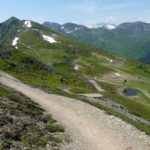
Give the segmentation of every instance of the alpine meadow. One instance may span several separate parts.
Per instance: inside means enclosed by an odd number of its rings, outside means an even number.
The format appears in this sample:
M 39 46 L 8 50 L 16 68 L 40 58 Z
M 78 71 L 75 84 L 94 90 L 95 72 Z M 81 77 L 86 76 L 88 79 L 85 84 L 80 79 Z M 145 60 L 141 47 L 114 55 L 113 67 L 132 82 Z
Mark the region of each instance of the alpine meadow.
M 45 0 L 45 2 L 32 0 L 30 4 L 16 0 L 13 3 L 7 0 L 9 4 L 2 2 L 1 14 L 7 9 L 8 11 L 5 15 L 1 15 L 0 34 L 0 150 L 101 150 L 150 150 L 150 25 L 147 18 L 149 4 L 148 0 L 144 0 L 140 2 L 136 0 L 134 4 L 130 1 L 107 0 L 108 2 L 89 1 L 85 0 L 75 2 L 66 0 L 51 2 Z M 143 21 L 136 10 L 141 6 L 140 10 Z M 100 20 L 96 20 L 99 13 L 102 13 Z M 15 10 L 11 7 L 14 6 Z

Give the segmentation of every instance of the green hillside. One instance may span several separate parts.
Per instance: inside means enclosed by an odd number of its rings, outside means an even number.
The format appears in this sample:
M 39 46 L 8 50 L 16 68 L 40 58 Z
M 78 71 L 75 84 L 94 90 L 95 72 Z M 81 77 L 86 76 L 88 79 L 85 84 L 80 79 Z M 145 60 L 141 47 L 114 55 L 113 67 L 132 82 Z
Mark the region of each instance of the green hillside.
M 142 58 L 150 52 L 150 24 L 148 23 L 140 22 L 128 23 L 124 23 L 118 26 L 113 29 L 109 29 L 105 27 L 93 28 L 89 28 L 82 26 L 74 24 L 69 23 L 62 25 L 57 24 L 55 23 L 51 23 L 45 22 L 44 25 L 62 34 L 77 40 L 83 43 L 92 45 L 103 49 L 113 53 L 113 54 L 117 54 L 131 58 L 138 59 Z
M 150 134 L 150 126 L 146 123 L 141 123 L 134 118 L 138 117 L 146 121 L 150 121 L 150 66 L 139 62 L 126 59 L 108 53 L 94 47 L 87 46 L 63 36 L 37 23 L 30 21 L 21 21 L 15 18 L 12 18 L 1 24 L 0 31 L 2 31 L 9 26 L 14 26 L 11 31 L 12 32 L 6 30 L 2 40 L 0 47 L 0 68 L 5 71 L 15 76 L 24 82 L 33 86 L 42 88 L 44 90 L 51 93 L 56 93 L 79 99 L 105 110 L 111 114 L 116 115 L 133 124 L 138 128 Z M 128 88 L 132 88 L 139 92 L 136 96 L 126 96 L 121 92 Z M 85 94 L 96 94 L 102 95 L 96 98 L 92 98 Z M 105 106 L 101 100 L 107 101 L 108 104 L 113 103 L 112 107 Z M 124 111 L 137 117 L 129 118 Z M 99 87 L 99 91 L 93 83 L 96 83 Z M 18 23 L 14 25 L 14 20 L 18 22 Z

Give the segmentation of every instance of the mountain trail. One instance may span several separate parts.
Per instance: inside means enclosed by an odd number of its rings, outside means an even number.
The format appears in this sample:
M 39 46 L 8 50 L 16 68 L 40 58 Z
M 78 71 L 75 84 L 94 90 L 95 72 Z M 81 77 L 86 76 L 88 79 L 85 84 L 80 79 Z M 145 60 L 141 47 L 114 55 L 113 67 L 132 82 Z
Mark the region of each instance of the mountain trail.
M 37 88 L 34 88 L 25 84 L 20 81 L 1 71 L 0 74 L 0 81 L 1 83 L 18 91 L 30 98 L 34 101 L 38 103 L 59 122 L 66 128 L 66 132 L 70 135 L 72 142 L 66 144 L 61 148 L 64 150 L 150 150 L 150 137 L 145 134 L 129 124 L 114 116 L 109 115 L 105 114 L 105 112 L 94 107 L 81 101 L 54 94 L 48 94 Z
M 95 80 L 89 80 L 90 83 L 95 87 L 97 91 L 101 93 L 101 92 L 105 92 L 104 91 L 100 86 Z

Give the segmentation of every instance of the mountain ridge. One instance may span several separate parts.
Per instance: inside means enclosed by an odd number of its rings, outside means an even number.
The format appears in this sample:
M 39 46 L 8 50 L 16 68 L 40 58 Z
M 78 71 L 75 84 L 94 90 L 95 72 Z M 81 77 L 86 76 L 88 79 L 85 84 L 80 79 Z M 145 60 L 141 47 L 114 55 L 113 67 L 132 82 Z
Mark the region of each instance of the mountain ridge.
M 149 35 L 150 29 L 150 24 L 148 23 L 138 21 L 132 23 L 126 22 L 128 23 L 123 23 L 117 26 L 110 29 L 103 25 L 103 26 L 96 28 L 89 28 L 85 26 L 81 26 L 80 25 L 78 30 L 75 29 L 79 26 L 76 24 L 72 24 L 72 30 L 67 27 L 66 24 L 60 25 L 60 24 L 55 27 L 55 24 L 48 24 L 48 22 L 42 24 L 50 28 L 63 35 L 68 36 L 81 42 L 85 44 L 90 44 L 97 47 L 102 48 L 111 52 L 117 54 L 128 57 L 141 60 L 140 58 L 144 57 L 144 56 L 150 52 L 150 33 Z

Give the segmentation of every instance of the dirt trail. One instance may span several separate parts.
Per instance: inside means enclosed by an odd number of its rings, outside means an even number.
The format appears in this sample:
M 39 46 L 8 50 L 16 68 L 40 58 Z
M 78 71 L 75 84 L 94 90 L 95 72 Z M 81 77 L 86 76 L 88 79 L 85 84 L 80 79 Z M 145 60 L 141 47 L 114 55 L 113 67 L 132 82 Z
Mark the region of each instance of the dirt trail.
M 97 91 L 101 93 L 101 92 L 105 92 L 104 91 L 95 80 L 89 80 L 90 83 L 95 87 Z
M 66 145 L 61 149 L 66 150 L 150 150 L 150 138 L 142 132 L 137 130 L 137 129 L 118 118 L 113 116 L 107 115 L 102 111 L 90 105 L 83 102 L 62 96 L 54 94 L 48 94 L 39 89 L 33 88 L 27 85 L 26 85 L 5 73 L 0 71 L 0 82 L 3 84 L 15 89 L 16 90 L 31 98 L 34 101 L 40 104 L 45 110 L 51 114 L 61 123 L 66 127 L 66 131 L 71 135 L 72 142 L 70 144 Z

